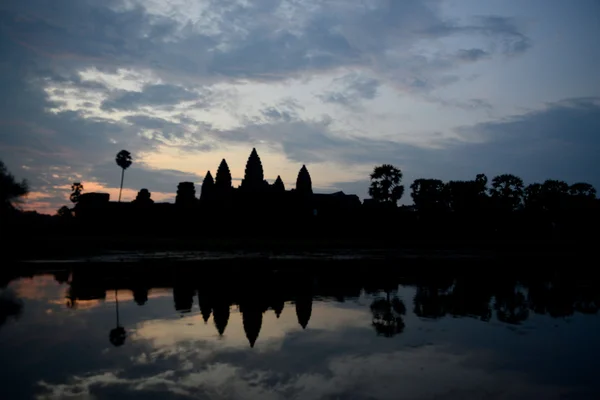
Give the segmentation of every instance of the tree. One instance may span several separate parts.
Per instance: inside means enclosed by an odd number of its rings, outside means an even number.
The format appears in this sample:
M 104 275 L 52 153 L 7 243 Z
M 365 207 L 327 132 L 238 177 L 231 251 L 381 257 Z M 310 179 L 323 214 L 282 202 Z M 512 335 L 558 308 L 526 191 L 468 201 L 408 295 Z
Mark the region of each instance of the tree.
M 538 183 L 534 183 L 527 186 L 524 191 L 524 203 L 525 209 L 529 211 L 538 210 L 542 210 L 543 208 L 542 189 L 542 185 Z
M 580 182 L 574 184 L 570 186 L 569 190 L 570 200 L 570 207 L 574 209 L 579 210 L 594 208 L 596 203 L 596 189 L 592 185 L 587 183 Z
M 388 164 L 384 164 L 380 166 L 376 166 L 370 175 L 371 183 L 369 189 L 369 194 L 376 202 L 396 206 L 398 201 L 400 200 L 404 193 L 404 187 L 401 183 L 403 175 L 400 169 Z
M 72 192 L 70 196 L 70 200 L 74 203 L 78 202 L 82 192 L 84 188 L 81 182 L 74 182 L 71 187 Z
M 429 211 L 434 210 L 441 210 L 445 208 L 445 196 L 446 192 L 444 182 L 438 179 L 416 179 L 411 185 L 411 196 L 416 207 L 421 211 L 425 210 Z
M 477 174 L 476 177 L 475 181 L 480 195 L 485 196 L 487 195 L 487 187 L 488 179 L 486 175 L 481 173 L 482 174 Z
M 596 197 L 596 190 L 591 184 L 587 183 L 580 182 L 574 184 L 570 186 L 569 190 L 569 194 L 572 196 L 588 198 L 595 199 Z
M 116 317 L 116 327 L 110 331 L 109 339 L 112 344 L 117 347 L 122 346 L 125 342 L 127 335 L 125 328 L 120 325 L 119 313 L 119 309 L 118 296 L 117 289 L 115 289 L 115 295 Z
M 27 195 L 29 192 L 28 184 L 26 180 L 22 180 L 21 182 L 16 181 L 15 177 L 8 171 L 4 163 L 0 160 L 0 206 L 2 210 L 14 208 L 14 204 L 19 201 L 22 197 Z
M 126 150 L 121 150 L 117 155 L 115 160 L 116 160 L 117 165 L 122 168 L 122 174 L 120 187 L 119 198 L 119 202 L 121 201 L 121 197 L 123 185 L 124 177 L 124 171 L 131 166 L 132 162 L 132 158 L 131 153 Z
M 372 325 L 374 327 L 377 334 L 386 337 L 391 337 L 402 332 L 405 326 L 403 319 L 407 309 L 401 299 L 396 296 L 390 299 L 390 293 L 389 289 L 386 293 L 386 298 L 379 298 L 373 301 L 370 307 L 373 318 Z
M 512 174 L 503 174 L 493 178 L 490 193 L 492 198 L 499 207 L 505 210 L 514 211 L 520 208 L 523 200 L 524 186 L 522 179 Z
M 569 194 L 569 186 L 566 182 L 558 180 L 546 180 L 541 187 L 541 192 L 542 202 L 544 209 L 555 212 L 565 207 Z
M 70 218 L 74 215 L 72 215 L 72 210 L 67 206 L 63 206 L 57 210 L 57 215 L 62 218 Z
M 477 180 L 463 181 L 451 181 L 446 184 L 445 189 L 445 200 L 450 210 L 461 213 L 477 211 L 483 207 L 487 198 L 486 189 L 485 184 Z

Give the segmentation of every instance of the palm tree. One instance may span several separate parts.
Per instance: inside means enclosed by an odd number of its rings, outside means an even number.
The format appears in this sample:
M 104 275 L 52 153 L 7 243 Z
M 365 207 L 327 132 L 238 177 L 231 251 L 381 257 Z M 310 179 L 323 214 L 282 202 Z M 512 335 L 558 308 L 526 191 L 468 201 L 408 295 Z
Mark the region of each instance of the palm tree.
M 120 326 L 119 314 L 118 293 L 116 288 L 115 291 L 116 313 L 116 327 L 110 331 L 109 338 L 110 342 L 115 346 L 120 346 L 124 344 L 127 335 L 124 327 Z
M 523 200 L 524 188 L 523 180 L 521 178 L 511 174 L 503 174 L 493 178 L 492 182 L 492 186 L 490 190 L 491 197 L 495 200 L 497 204 L 505 210 L 514 211 L 520 208 Z
M 404 302 L 395 294 L 392 299 L 390 296 L 391 288 L 385 290 L 386 294 L 386 298 L 376 298 L 370 306 L 373 317 L 372 324 L 377 334 L 386 337 L 391 337 L 403 332 L 405 325 L 402 317 L 406 314 L 406 308 Z
M 131 153 L 126 150 L 122 150 L 117 154 L 116 158 L 116 162 L 118 166 L 122 168 L 122 174 L 120 187 L 119 198 L 119 203 L 121 200 L 121 196 L 123 184 L 124 176 L 124 171 L 132 164 L 132 160 Z
M 403 175 L 401 170 L 389 164 L 384 164 L 380 166 L 376 166 L 370 176 L 371 180 L 371 184 L 369 188 L 369 194 L 376 202 L 389 204 L 395 206 L 402 196 L 404 192 L 404 186 L 400 185 Z
M 84 189 L 84 188 L 81 182 L 74 182 L 71 187 L 72 192 L 70 196 L 70 200 L 74 203 L 77 203 L 79 200 L 80 195 L 81 197 L 81 193 Z

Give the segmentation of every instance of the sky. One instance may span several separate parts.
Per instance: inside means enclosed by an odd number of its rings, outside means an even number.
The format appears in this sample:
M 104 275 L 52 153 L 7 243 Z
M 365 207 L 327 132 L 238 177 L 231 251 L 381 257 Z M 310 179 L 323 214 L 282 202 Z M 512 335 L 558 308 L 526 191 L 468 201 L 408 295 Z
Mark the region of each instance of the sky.
M 155 201 L 173 201 L 179 181 L 193 181 L 199 194 L 202 180 L 208 169 L 214 174 L 221 159 L 226 158 L 237 186 L 252 148 L 257 148 L 269 183 L 280 174 L 288 190 L 293 187 L 300 167 L 306 163 L 316 192 L 342 191 L 367 197 L 369 174 L 375 165 L 386 163 L 402 168 L 406 188 L 416 178 L 471 179 L 483 172 L 490 178 L 501 173 L 514 173 L 529 183 L 552 178 L 574 183 L 582 180 L 600 188 L 600 169 L 596 160 L 600 147 L 600 0 L 395 0 L 170 0 L 25 0 L 0 3 L 0 158 L 17 178 L 27 178 L 32 191 L 21 207 L 51 214 L 68 202 L 71 182 L 82 181 L 85 192 L 102 191 L 117 197 L 121 173 L 113 158 L 122 148 L 132 152 L 133 164 L 125 173 L 123 200 L 132 200 L 141 188 L 149 189 Z M 403 202 L 411 203 L 408 189 Z

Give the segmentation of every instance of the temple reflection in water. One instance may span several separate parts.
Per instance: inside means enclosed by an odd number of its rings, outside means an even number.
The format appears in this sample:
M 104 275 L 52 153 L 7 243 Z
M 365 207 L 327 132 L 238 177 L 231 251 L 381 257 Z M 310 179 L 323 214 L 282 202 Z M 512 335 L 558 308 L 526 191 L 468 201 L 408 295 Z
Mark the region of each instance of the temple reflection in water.
M 600 285 L 594 280 L 586 279 L 578 271 L 529 271 L 507 270 L 500 276 L 492 276 L 484 271 L 466 268 L 460 270 L 448 269 L 443 273 L 401 273 L 397 270 L 370 268 L 358 270 L 353 274 L 344 274 L 333 265 L 328 268 L 270 268 L 224 267 L 220 264 L 203 262 L 204 268 L 178 265 L 174 266 L 114 267 L 83 265 L 54 271 L 55 280 L 67 283 L 66 302 L 68 307 L 76 309 L 81 301 L 106 300 L 108 292 L 122 293 L 128 291 L 136 304 L 144 306 L 152 302 L 149 291 L 162 288 L 172 292 L 174 309 L 183 316 L 189 313 L 199 311 L 204 322 L 212 321 L 219 336 L 226 334 L 232 308 L 241 314 L 244 330 L 250 346 L 254 347 L 259 340 L 264 313 L 271 312 L 279 319 L 287 304 L 294 307 L 298 324 L 304 329 L 309 328 L 314 299 L 340 302 L 366 299 L 370 307 L 374 333 L 384 337 L 392 337 L 402 333 L 405 328 L 404 318 L 412 299 L 412 312 L 420 318 L 437 319 L 448 316 L 477 318 L 482 321 L 496 320 L 502 323 L 517 325 L 523 323 L 533 314 L 544 314 L 553 317 L 566 317 L 575 313 L 596 314 L 600 306 Z M 415 296 L 411 299 L 402 298 L 397 291 L 403 286 L 413 287 Z M 346 260 L 345 266 L 353 268 Z

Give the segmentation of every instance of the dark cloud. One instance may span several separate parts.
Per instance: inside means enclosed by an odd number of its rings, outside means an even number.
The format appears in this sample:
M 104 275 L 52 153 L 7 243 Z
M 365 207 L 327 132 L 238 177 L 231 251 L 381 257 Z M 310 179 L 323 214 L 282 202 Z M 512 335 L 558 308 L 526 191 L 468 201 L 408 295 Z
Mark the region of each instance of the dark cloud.
M 10 39 L 39 56 L 63 60 L 62 68 L 91 66 L 110 71 L 123 67 L 150 69 L 169 80 L 182 82 L 193 77 L 198 80 L 211 81 L 234 78 L 249 78 L 261 80 L 286 79 L 291 75 L 353 65 L 390 69 L 399 65 L 387 56 L 390 49 L 403 49 L 409 55 L 401 63 L 417 55 L 409 52 L 411 43 L 424 37 L 440 38 L 457 34 L 479 35 L 487 38 L 502 51 L 513 54 L 525 51 L 531 43 L 512 19 L 492 16 L 478 17 L 469 26 L 443 21 L 439 15 L 438 1 L 407 0 L 400 2 L 382 2 L 374 5 L 335 3 L 320 4 L 311 11 L 302 3 L 284 3 L 294 15 L 293 19 L 281 12 L 283 1 L 276 1 L 244 4 L 232 2 L 222 5 L 213 1 L 205 14 L 212 29 L 195 29 L 167 15 L 150 14 L 141 6 L 127 7 L 120 1 L 101 2 L 67 0 L 51 5 L 43 0 L 29 0 L 27 7 L 13 2 L 3 5 L 2 21 Z
M 544 109 L 505 119 L 458 129 L 465 139 L 474 143 L 455 146 L 448 150 L 454 155 L 471 161 L 471 165 L 480 165 L 494 174 L 505 172 L 515 172 L 529 181 L 540 181 L 551 178 L 567 180 L 572 183 L 581 180 L 589 182 L 600 188 L 600 173 L 596 167 L 597 154 L 600 150 L 600 98 L 576 98 L 548 104 Z
M 293 120 L 296 116 L 289 112 L 285 110 L 281 111 L 274 107 L 268 107 L 260 111 L 266 119 L 272 121 L 278 121 L 289 122 Z
M 334 85 L 341 85 L 342 89 L 338 91 L 326 91 L 318 96 L 324 103 L 336 103 L 345 106 L 353 107 L 358 106 L 362 100 L 370 100 L 376 97 L 378 87 L 380 86 L 380 81 L 376 79 L 362 76 L 355 74 L 350 74 L 341 78 L 337 78 L 333 82 Z
M 410 157 L 411 151 L 418 148 L 414 146 L 388 140 L 371 139 L 364 137 L 345 137 L 336 135 L 331 132 L 331 118 L 326 116 L 320 120 L 308 121 L 301 120 L 283 121 L 274 121 L 267 123 L 260 123 L 250 124 L 238 129 L 226 130 L 213 130 L 207 133 L 217 139 L 225 142 L 250 143 L 266 142 L 283 150 L 288 159 L 301 163 L 336 162 L 344 164 L 369 164 L 392 158 L 396 159 L 400 156 Z
M 157 85 L 147 85 L 140 91 L 119 91 L 103 102 L 101 106 L 102 110 L 135 110 L 143 106 L 151 106 L 155 107 L 170 106 L 176 105 L 182 102 L 196 100 L 202 97 L 200 94 L 179 86 L 163 84 Z
M 514 18 L 489 15 L 487 16 L 478 16 L 471 19 L 471 23 L 463 25 L 452 22 L 445 21 L 422 30 L 423 33 L 436 37 L 443 37 L 455 35 L 482 35 L 492 39 L 491 48 L 507 55 L 515 55 L 520 54 L 529 49 L 532 45 L 531 39 L 524 34 Z
M 177 137 L 182 138 L 186 132 L 186 125 L 165 120 L 161 118 L 144 115 L 134 115 L 123 118 L 128 122 L 134 126 L 143 129 L 154 131 L 155 134 L 169 140 Z
M 457 108 L 465 110 L 485 110 L 490 111 L 494 108 L 488 100 L 476 98 L 465 100 L 451 99 L 447 99 L 440 97 L 429 95 L 425 95 L 424 97 L 427 101 L 441 105 L 447 107 Z
M 390 159 L 423 164 L 421 149 L 391 141 L 343 137 L 330 133 L 330 121 L 300 121 L 297 112 L 302 107 L 291 98 L 280 104 L 263 106 L 260 122 L 252 120 L 247 127 L 231 130 L 219 130 L 182 112 L 176 123 L 151 114 L 151 108 L 170 109 L 184 101 L 194 102 L 194 107 L 219 109 L 225 96 L 207 88 L 212 84 L 246 79 L 258 81 L 283 81 L 296 76 L 311 76 L 315 73 L 357 67 L 366 75 L 351 75 L 333 84 L 341 86 L 323 95 L 324 101 L 357 106 L 361 101 L 375 98 L 381 81 L 387 79 L 405 89 L 422 92 L 460 80 L 452 71 L 465 53 L 427 57 L 413 50 L 413 45 L 423 39 L 441 39 L 456 35 L 474 35 L 487 40 L 480 50 L 489 53 L 520 54 L 530 46 L 530 41 L 512 19 L 483 16 L 466 25 L 441 20 L 438 0 L 414 0 L 367 3 L 328 2 L 309 6 L 304 2 L 265 1 L 257 2 L 211 1 L 202 20 L 195 23 L 179 20 L 175 14 L 150 12 L 147 4 L 118 0 L 65 0 L 58 2 L 27 0 L 0 3 L 0 52 L 9 63 L 0 63 L 0 128 L 0 149 L 3 158 L 16 174 L 29 179 L 33 190 L 60 196 L 54 187 L 79 179 L 125 148 L 136 154 L 151 151 L 175 138 L 183 141 L 182 150 L 203 151 L 212 149 L 201 140 L 205 132 L 222 141 L 248 141 L 264 139 L 281 148 L 290 159 L 303 162 L 336 161 L 342 163 L 370 164 Z M 90 68 L 106 73 L 148 72 L 162 84 L 146 85 L 140 92 L 110 89 L 104 82 L 83 79 L 80 72 Z M 85 108 L 92 108 L 101 94 L 103 110 L 136 112 L 120 121 L 96 117 L 85 111 L 65 111 L 69 101 L 51 100 L 45 89 L 51 86 L 59 93 L 75 88 L 83 92 L 77 99 Z M 150 189 L 164 188 L 160 174 L 154 172 L 138 179 Z M 193 178 L 178 174 L 170 177 L 169 186 L 175 180 Z M 93 173 L 107 183 L 111 180 L 104 173 Z M 482 55 L 466 49 L 472 61 Z
M 480 172 L 493 176 L 503 173 L 515 173 L 529 182 L 555 178 L 572 182 L 584 180 L 600 188 L 600 174 L 595 166 L 597 155 L 600 151 L 600 98 L 579 98 L 548 104 L 546 108 L 501 120 L 483 123 L 458 129 L 461 139 L 439 139 L 436 148 L 411 145 L 394 141 L 359 137 L 343 137 L 333 134 L 330 128 L 331 120 L 279 122 L 251 125 L 239 130 L 215 131 L 211 133 L 222 140 L 238 142 L 250 142 L 267 141 L 280 146 L 290 160 L 315 163 L 327 161 L 350 165 L 362 165 L 369 166 L 384 163 L 391 163 L 400 166 L 405 173 L 405 183 L 421 177 L 435 177 L 446 180 L 455 179 L 470 179 Z M 341 182 L 335 187 L 357 189 L 354 182 Z
M 473 48 L 468 50 L 464 49 L 460 50 L 457 54 L 457 58 L 462 61 L 473 62 L 489 57 L 491 55 L 487 51 L 477 48 Z

